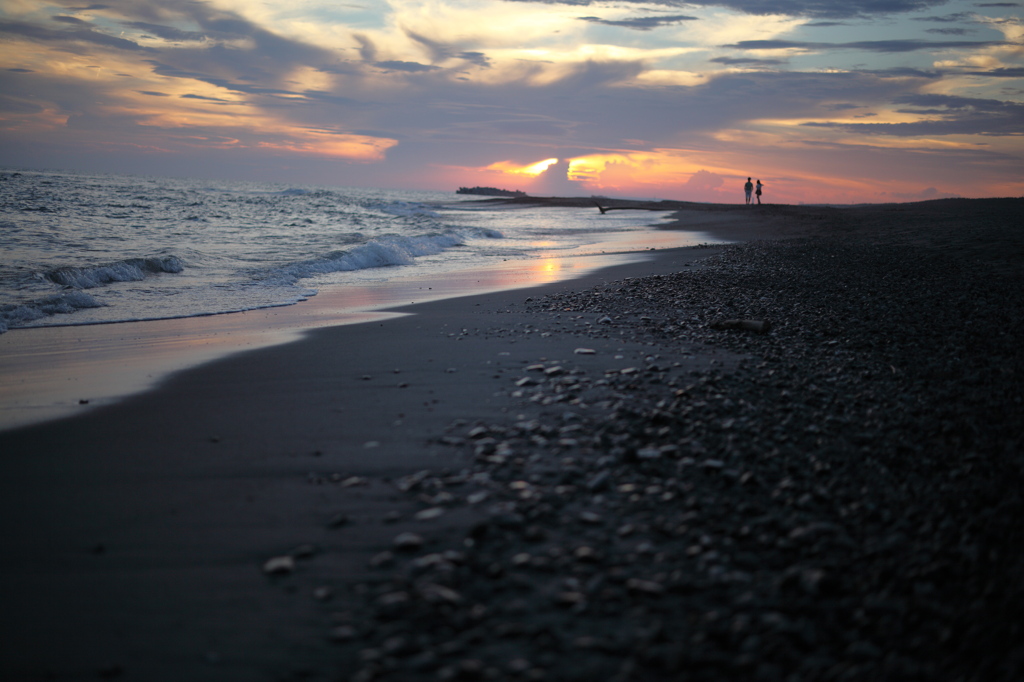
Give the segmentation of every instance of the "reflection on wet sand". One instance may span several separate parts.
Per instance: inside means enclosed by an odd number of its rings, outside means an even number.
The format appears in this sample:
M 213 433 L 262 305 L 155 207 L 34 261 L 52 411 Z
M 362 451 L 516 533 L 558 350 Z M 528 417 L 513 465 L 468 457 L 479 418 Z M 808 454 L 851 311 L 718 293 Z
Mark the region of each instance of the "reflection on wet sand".
M 440 299 L 526 287 L 575 278 L 600 268 L 640 259 L 642 255 L 568 257 L 562 256 L 506 262 L 488 268 L 450 273 L 441 278 L 411 277 L 359 286 L 326 288 L 308 301 L 291 306 L 204 317 L 112 324 L 16 329 L 0 336 L 0 430 L 66 416 L 151 388 L 172 373 L 231 354 L 292 341 L 309 329 L 387 319 L 400 314 L 381 310 Z

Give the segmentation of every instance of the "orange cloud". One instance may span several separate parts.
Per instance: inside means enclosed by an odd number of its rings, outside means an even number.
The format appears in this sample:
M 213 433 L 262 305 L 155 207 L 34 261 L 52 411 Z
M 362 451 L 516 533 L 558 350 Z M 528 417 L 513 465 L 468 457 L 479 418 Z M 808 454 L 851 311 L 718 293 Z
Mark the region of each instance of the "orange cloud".
M 336 157 L 356 161 L 376 161 L 383 160 L 387 150 L 398 144 L 397 140 L 353 134 L 337 133 L 325 131 L 300 131 L 297 135 L 281 140 L 265 140 L 259 143 L 259 147 L 310 155 Z
M 558 162 L 559 158 L 551 158 L 526 165 L 517 164 L 511 161 L 500 161 L 487 166 L 482 170 L 501 172 L 515 176 L 536 177 L 543 173 L 552 165 Z

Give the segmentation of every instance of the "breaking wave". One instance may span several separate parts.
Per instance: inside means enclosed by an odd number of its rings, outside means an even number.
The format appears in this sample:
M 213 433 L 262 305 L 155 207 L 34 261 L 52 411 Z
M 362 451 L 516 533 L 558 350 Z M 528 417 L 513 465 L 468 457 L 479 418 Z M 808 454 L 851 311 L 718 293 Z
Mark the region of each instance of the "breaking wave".
M 88 289 L 115 282 L 140 281 L 145 279 L 148 275 L 160 273 L 181 273 L 185 268 L 185 264 L 179 257 L 169 256 L 127 259 L 110 264 L 88 267 L 63 267 L 44 273 L 43 278 L 50 282 L 75 289 Z
M 503 234 L 494 230 L 484 229 L 474 229 L 458 233 L 454 232 L 408 237 L 394 235 L 375 239 L 346 251 L 334 251 L 322 257 L 296 262 L 276 269 L 260 280 L 266 283 L 292 285 L 303 279 L 330 273 L 412 264 L 416 258 L 439 254 L 449 249 L 464 245 L 467 238 L 484 238 L 501 239 Z
M 43 318 L 61 314 L 71 314 L 82 309 L 102 307 L 104 305 L 88 294 L 80 291 L 73 291 L 64 293 L 52 295 L 30 302 L 0 306 L 0 333 L 6 332 L 9 328 L 21 326 Z

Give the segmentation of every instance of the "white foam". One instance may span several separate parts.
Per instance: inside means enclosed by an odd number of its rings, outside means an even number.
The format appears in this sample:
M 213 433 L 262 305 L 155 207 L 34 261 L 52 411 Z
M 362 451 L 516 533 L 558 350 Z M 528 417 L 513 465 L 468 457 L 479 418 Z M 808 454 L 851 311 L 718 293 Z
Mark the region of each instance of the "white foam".
M 395 235 L 375 239 L 346 251 L 337 251 L 320 258 L 298 262 L 276 269 L 268 276 L 261 279 L 263 283 L 275 285 L 293 285 L 303 279 L 325 274 L 413 264 L 416 258 L 438 254 L 452 248 L 464 245 L 467 237 L 501 238 L 501 233 L 494 230 L 482 229 L 465 230 L 466 235 L 455 232 L 407 237 Z
M 57 284 L 78 289 L 93 288 L 114 282 L 142 281 L 150 274 L 163 273 L 181 273 L 185 268 L 184 261 L 175 256 L 169 256 L 127 259 L 113 263 L 90 267 L 62 267 L 43 274 L 44 279 Z
M 83 309 L 101 307 L 105 304 L 98 301 L 90 295 L 80 291 L 71 291 L 66 293 L 56 294 L 31 302 L 0 307 L 0 333 L 6 332 L 9 328 L 22 326 L 40 319 L 60 314 L 71 314 Z

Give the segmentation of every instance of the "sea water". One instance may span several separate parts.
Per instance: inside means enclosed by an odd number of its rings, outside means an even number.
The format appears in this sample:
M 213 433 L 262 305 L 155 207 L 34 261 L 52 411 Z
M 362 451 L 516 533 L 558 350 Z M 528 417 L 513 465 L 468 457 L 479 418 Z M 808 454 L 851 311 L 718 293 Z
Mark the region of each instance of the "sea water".
M 475 196 L 443 192 L 381 190 L 27 170 L 4 170 L 0 172 L 0 332 L 19 327 L 61 326 L 191 317 L 290 305 L 310 298 L 326 287 L 359 286 L 427 273 L 439 276 L 500 261 L 592 253 L 625 236 L 651 232 L 667 214 L 623 211 L 605 215 L 594 209 L 541 207 L 509 209 Z M 679 233 L 672 246 L 706 241 L 705 235 Z

